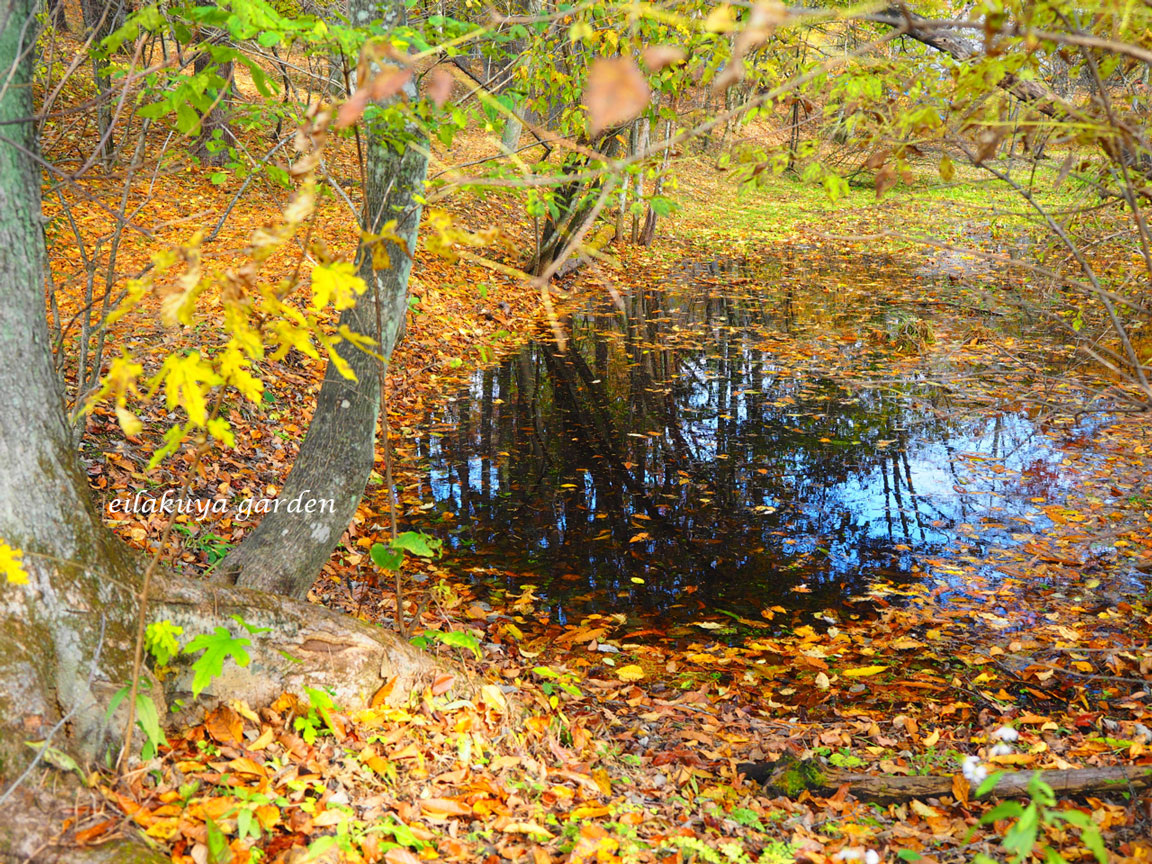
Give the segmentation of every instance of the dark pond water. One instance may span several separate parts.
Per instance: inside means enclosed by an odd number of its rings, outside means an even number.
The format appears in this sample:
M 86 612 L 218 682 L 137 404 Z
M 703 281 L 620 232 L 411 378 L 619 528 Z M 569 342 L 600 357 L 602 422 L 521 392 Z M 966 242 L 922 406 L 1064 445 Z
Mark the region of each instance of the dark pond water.
M 600 297 L 561 318 L 568 344 L 562 352 L 549 333 L 488 369 L 434 410 L 414 449 L 426 484 L 420 492 L 429 505 L 414 525 L 443 536 L 463 567 L 517 592 L 527 581 L 561 621 L 594 611 L 687 621 L 710 609 L 754 617 L 766 606 L 826 608 L 866 591 L 874 581 L 919 579 L 929 560 L 982 553 L 988 543 L 1006 544 L 1036 516 L 1036 500 L 1059 495 L 1057 443 L 1024 413 L 966 406 L 937 383 L 949 370 L 911 365 L 893 379 L 891 347 L 875 337 L 889 326 L 892 309 L 878 314 L 867 291 L 847 278 L 884 278 L 885 261 L 872 269 L 820 279 L 823 288 L 792 289 L 815 274 L 785 267 L 770 288 L 734 266 L 695 267 L 670 275 L 666 289 L 621 297 L 623 309 Z

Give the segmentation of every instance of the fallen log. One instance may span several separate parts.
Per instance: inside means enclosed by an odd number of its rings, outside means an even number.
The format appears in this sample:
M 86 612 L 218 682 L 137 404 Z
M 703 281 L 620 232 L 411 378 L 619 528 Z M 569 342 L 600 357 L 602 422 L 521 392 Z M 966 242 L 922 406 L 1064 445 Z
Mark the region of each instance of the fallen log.
M 827 766 L 815 760 L 799 760 L 787 756 L 775 762 L 740 763 L 736 769 L 748 779 L 762 784 L 772 793 L 794 798 L 804 792 L 832 794 L 847 784 L 850 794 L 861 800 L 889 803 L 946 796 L 956 797 L 958 784 L 967 784 L 963 777 L 933 775 L 917 776 L 858 774 Z M 1061 770 L 1040 770 L 1041 779 L 1058 794 L 1079 795 L 1091 793 L 1126 792 L 1152 787 L 1152 765 L 1137 766 L 1116 766 Z M 1028 786 L 1037 771 L 1013 771 L 1001 773 L 990 795 L 1001 798 L 1028 796 Z

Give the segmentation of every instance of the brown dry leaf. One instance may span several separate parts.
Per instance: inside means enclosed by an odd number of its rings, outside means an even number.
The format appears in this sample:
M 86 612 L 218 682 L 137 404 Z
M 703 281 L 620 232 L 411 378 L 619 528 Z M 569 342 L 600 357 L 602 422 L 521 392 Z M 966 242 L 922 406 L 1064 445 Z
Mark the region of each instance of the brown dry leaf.
M 110 818 L 86 829 L 76 832 L 74 839 L 75 844 L 82 846 L 88 844 L 113 827 L 118 821 Z
M 686 52 L 677 46 L 665 45 L 655 45 L 646 47 L 642 54 L 642 59 L 647 69 L 651 72 L 657 72 L 664 68 L 684 62 L 687 56 Z
M 734 49 L 734 56 L 743 57 L 748 51 L 762 46 L 772 34 L 778 25 L 788 18 L 788 10 L 780 0 L 765 0 L 754 5 L 745 28 L 736 38 Z
M 205 727 L 210 736 L 218 742 L 223 744 L 238 743 L 242 741 L 243 729 L 242 719 L 236 711 L 225 705 L 221 705 L 206 718 Z
M 583 99 L 588 111 L 590 135 L 594 137 L 610 127 L 621 125 L 637 117 L 650 102 L 650 89 L 642 73 L 631 58 L 597 58 L 591 65 Z
M 616 675 L 620 680 L 630 682 L 640 680 L 644 678 L 644 672 L 642 667 L 636 664 L 630 664 L 616 669 Z
M 975 141 L 977 149 L 974 161 L 979 164 L 994 156 L 1007 130 L 999 125 L 994 127 L 983 127 L 975 134 Z
M 256 752 L 263 750 L 275 739 L 275 730 L 270 726 L 265 726 L 259 737 L 252 742 L 247 748 L 249 751 Z
M 876 198 L 879 198 L 889 189 L 895 185 L 899 179 L 897 171 L 891 165 L 886 165 L 876 174 L 875 181 Z
M 742 59 L 734 56 L 713 80 L 711 88 L 714 93 L 723 92 L 741 81 L 744 76 L 744 63 Z
M 421 864 L 420 860 L 408 849 L 401 847 L 394 847 L 386 852 L 383 859 L 389 864 Z
M 429 798 L 418 801 L 419 805 L 426 814 L 433 817 L 458 816 L 472 816 L 472 808 L 456 800 L 444 798 Z
M 426 91 L 429 98 L 437 107 L 441 107 L 450 99 L 453 82 L 453 78 L 450 72 L 444 67 L 437 67 L 430 73 Z
M 334 128 L 341 129 L 350 126 L 357 122 L 371 102 L 384 100 L 398 94 L 412 77 L 412 70 L 408 68 L 393 68 L 380 73 L 366 86 L 358 88 L 338 109 Z
M 490 709 L 499 713 L 506 713 L 507 709 L 507 701 L 499 686 L 489 684 L 481 686 L 481 694 L 483 701 Z
M 878 170 L 886 163 L 891 151 L 887 148 L 880 148 L 872 153 L 864 163 L 864 168 L 868 170 Z
M 372 770 L 381 775 L 386 775 L 392 764 L 389 760 L 379 755 L 375 755 L 365 759 L 365 764 Z
M 554 839 L 554 835 L 535 822 L 529 821 L 514 821 L 499 827 L 505 833 L 515 833 L 548 839 Z
M 952 790 L 954 798 L 959 802 L 963 804 L 967 804 L 970 793 L 970 786 L 967 780 L 963 775 L 958 774 L 952 776 Z
M 440 695 L 448 691 L 453 685 L 455 681 L 455 676 L 448 674 L 440 674 L 434 681 L 432 685 L 431 691 L 433 695 Z
M 262 777 L 266 776 L 266 772 L 263 766 L 246 757 L 242 757 L 231 760 L 228 764 L 229 769 L 237 773 L 246 774 Z

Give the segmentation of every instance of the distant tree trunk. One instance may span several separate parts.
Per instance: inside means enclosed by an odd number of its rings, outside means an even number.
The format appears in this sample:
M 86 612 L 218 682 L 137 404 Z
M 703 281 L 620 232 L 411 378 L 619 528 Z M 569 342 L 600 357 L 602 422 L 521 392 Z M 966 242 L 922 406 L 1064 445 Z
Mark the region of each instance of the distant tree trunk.
M 654 198 L 662 195 L 671 154 L 671 149 L 670 145 L 673 132 L 672 120 L 666 120 L 663 141 L 664 149 L 661 160 L 661 165 L 655 181 L 653 192 Z M 638 242 L 641 246 L 650 246 L 654 241 L 658 215 L 650 202 L 646 211 L 643 225 L 639 235 Z
M 502 133 L 501 144 L 502 149 L 507 152 L 515 152 L 518 148 L 520 139 L 523 129 L 523 125 L 518 116 L 513 116 L 506 119 Z
M 356 381 L 347 380 L 329 363 L 312 420 L 298 457 L 279 497 L 288 501 L 300 496 L 334 503 L 326 513 L 290 514 L 285 511 L 269 513 L 216 570 L 216 580 L 303 598 L 347 529 L 363 496 L 375 457 L 375 433 L 381 398 L 375 358 L 347 343 L 336 349 L 356 374 Z M 376 234 L 387 220 L 402 216 L 396 231 L 405 241 L 404 249 L 389 245 L 389 267 L 374 270 L 370 251 L 361 250 L 360 275 L 370 287 L 353 308 L 342 313 L 339 323 L 379 341 L 377 352 L 388 359 L 402 330 L 407 310 L 408 282 L 422 208 L 414 197 L 422 193 L 427 164 L 422 135 L 415 127 L 399 131 L 409 144 L 399 156 L 381 131 L 372 132 L 367 141 L 367 182 L 362 217 L 362 230 Z M 353 0 L 350 11 L 353 23 L 359 26 L 371 21 L 378 9 L 370 0 Z M 388 26 L 398 26 L 404 22 L 404 5 L 396 1 L 389 9 Z M 407 99 L 418 98 L 412 82 L 406 88 Z M 383 332 L 378 332 L 376 302 L 379 306 Z
M 92 42 L 93 49 L 97 49 L 103 39 L 118 28 L 125 20 L 127 9 L 127 0 L 80 0 L 85 29 Z M 97 127 L 101 142 L 100 147 L 101 155 L 105 162 L 110 162 L 115 148 L 111 133 L 112 101 L 111 83 L 107 59 L 95 54 L 92 59 L 93 78 L 97 93 Z
M 634 121 L 632 137 L 632 154 L 642 154 L 648 151 L 650 143 L 650 120 L 646 117 L 642 117 Z M 635 176 L 634 200 L 638 202 L 643 201 L 644 189 L 644 176 L 642 171 L 638 171 Z M 631 228 L 631 241 L 634 245 L 638 242 L 640 234 L 640 213 L 632 213 Z
M 219 167 L 228 163 L 229 157 L 228 146 L 231 135 L 228 125 L 227 103 L 229 99 L 233 69 L 233 61 L 228 61 L 215 70 L 224 83 L 217 88 L 210 88 L 208 94 L 213 97 L 214 103 L 201 120 L 200 133 L 193 151 L 204 165 Z M 211 54 L 206 50 L 198 53 L 194 59 L 194 72 L 201 73 L 208 69 L 212 64 Z
M 66 6 L 64 0 L 46 0 L 44 7 L 49 25 L 55 29 L 58 33 L 64 33 L 69 32 L 69 26 L 66 14 Z

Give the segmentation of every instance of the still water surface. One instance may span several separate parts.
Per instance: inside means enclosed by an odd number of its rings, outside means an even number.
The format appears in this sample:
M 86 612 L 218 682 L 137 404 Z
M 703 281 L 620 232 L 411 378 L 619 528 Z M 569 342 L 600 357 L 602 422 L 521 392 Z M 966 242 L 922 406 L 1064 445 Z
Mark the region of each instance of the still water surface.
M 471 378 L 467 386 L 434 409 L 415 447 L 428 504 L 413 526 L 441 535 L 460 563 L 498 587 L 520 590 L 527 581 L 561 622 L 595 611 L 682 622 L 716 609 L 754 618 L 767 606 L 825 608 L 865 591 L 876 579 L 903 581 L 920 578 L 933 562 L 981 555 L 990 544 L 1011 545 L 1012 535 L 1040 519 L 1035 506 L 1060 494 L 1058 439 L 1068 431 L 1043 428 L 1022 412 L 971 405 L 944 386 L 949 368 L 893 361 L 893 316 L 926 316 L 923 310 L 876 310 L 870 297 L 834 278 L 799 295 L 783 278 L 769 288 L 737 267 L 687 267 L 662 289 L 622 297 L 620 305 L 598 296 L 560 319 L 568 344 L 562 352 L 549 332 Z

